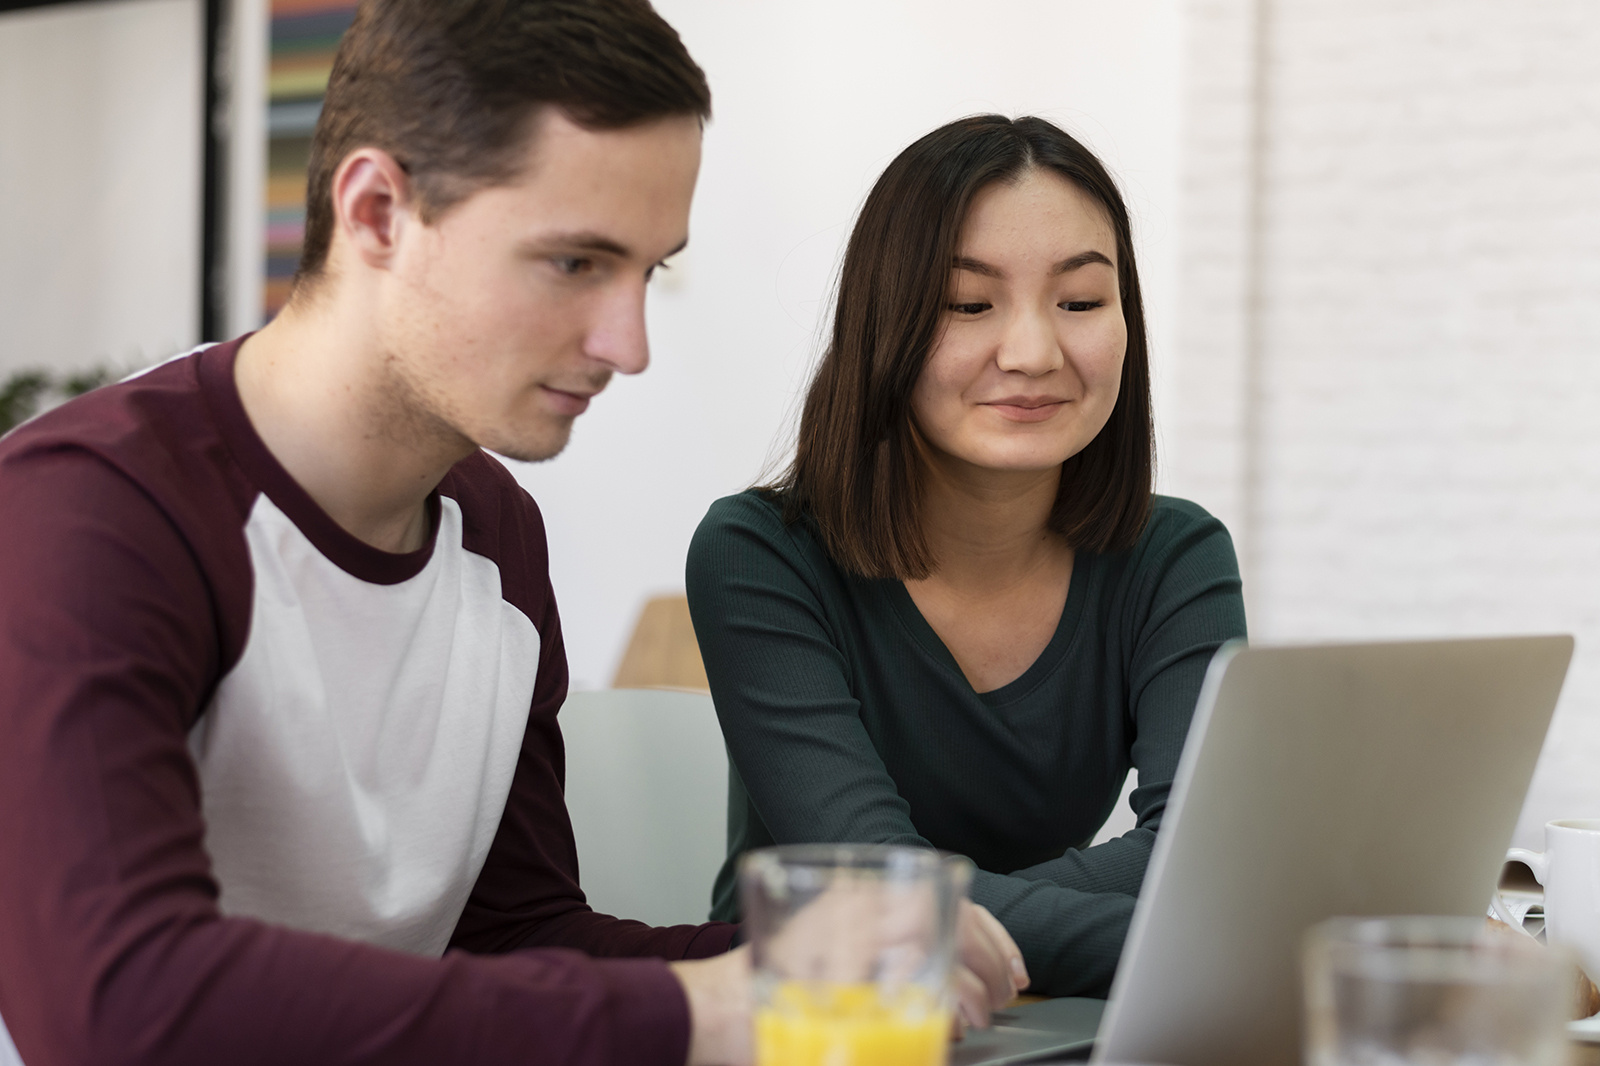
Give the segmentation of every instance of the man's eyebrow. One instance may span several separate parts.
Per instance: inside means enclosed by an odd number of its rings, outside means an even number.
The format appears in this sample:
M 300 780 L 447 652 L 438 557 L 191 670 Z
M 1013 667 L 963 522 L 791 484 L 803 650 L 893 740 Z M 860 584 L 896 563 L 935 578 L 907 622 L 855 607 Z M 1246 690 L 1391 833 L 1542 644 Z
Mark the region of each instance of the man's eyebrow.
M 526 248 L 542 251 L 553 249 L 599 252 L 626 258 L 632 254 L 624 244 L 595 231 L 545 233 L 524 242 Z
M 1054 276 L 1070 272 L 1092 263 L 1103 264 L 1114 268 L 1112 261 L 1105 255 L 1099 251 L 1089 250 L 1060 261 L 1052 269 L 1050 273 Z
M 623 258 L 631 257 L 631 251 L 628 247 L 605 235 L 592 231 L 576 231 L 545 234 L 525 242 L 525 247 L 532 251 L 543 253 L 553 249 L 599 252 Z M 687 236 L 661 258 L 666 259 L 681 252 L 688 244 Z

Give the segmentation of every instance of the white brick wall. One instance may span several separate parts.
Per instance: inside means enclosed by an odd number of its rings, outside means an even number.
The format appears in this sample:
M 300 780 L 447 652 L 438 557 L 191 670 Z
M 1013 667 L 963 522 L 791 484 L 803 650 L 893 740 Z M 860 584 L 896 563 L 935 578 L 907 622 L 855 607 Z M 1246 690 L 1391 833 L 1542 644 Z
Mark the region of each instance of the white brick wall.
M 1600 814 L 1600 5 L 1587 0 L 1192 0 L 1176 416 L 1168 444 L 1174 488 L 1224 512 L 1244 544 L 1253 634 L 1262 640 L 1569 630 L 1579 637 L 1576 657 L 1517 836 L 1536 845 L 1548 817 Z
M 1242 566 L 1250 570 L 1255 441 L 1259 421 L 1255 390 L 1258 341 L 1255 315 L 1259 162 L 1258 5 L 1250 0 L 1190 0 L 1186 23 L 1188 34 L 1184 105 L 1176 364 L 1173 375 L 1177 387 L 1161 437 L 1160 462 L 1173 490 L 1202 502 L 1232 529 Z

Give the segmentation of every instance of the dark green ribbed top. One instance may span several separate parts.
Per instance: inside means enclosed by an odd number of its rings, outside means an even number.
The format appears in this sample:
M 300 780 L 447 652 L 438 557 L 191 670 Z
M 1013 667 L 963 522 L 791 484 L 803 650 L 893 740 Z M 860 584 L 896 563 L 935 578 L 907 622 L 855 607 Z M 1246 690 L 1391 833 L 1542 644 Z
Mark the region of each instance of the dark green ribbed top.
M 968 855 L 978 867 L 971 895 L 999 918 L 1020 945 L 1038 993 L 1104 996 L 1109 988 L 1208 661 L 1222 642 L 1246 634 L 1240 582 L 1232 543 L 1223 525 L 1192 502 L 1157 496 L 1148 526 L 1133 550 L 1110 555 L 1077 554 L 1061 622 L 1043 653 L 1020 677 L 998 690 L 977 694 L 900 581 L 857 578 L 835 568 L 807 520 L 785 526 L 778 502 L 753 490 L 713 503 L 688 551 L 687 588 L 694 624 L 731 759 L 728 825 L 729 858 L 714 887 L 713 918 L 737 919 L 733 862 L 742 851 L 775 843 L 855 841 L 930 846 Z M 1140 776 L 1131 797 L 1138 828 L 1093 848 L 1086 847 L 1111 812 L 1130 767 Z

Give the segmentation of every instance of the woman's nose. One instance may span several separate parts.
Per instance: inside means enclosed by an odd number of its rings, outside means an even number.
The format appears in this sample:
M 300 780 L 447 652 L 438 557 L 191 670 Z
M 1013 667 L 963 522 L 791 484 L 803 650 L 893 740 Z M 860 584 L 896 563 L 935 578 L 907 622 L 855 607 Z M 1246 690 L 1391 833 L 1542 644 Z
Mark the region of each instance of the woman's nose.
M 997 355 L 997 364 L 1001 370 L 1022 372 L 1031 377 L 1036 377 L 1060 368 L 1064 365 L 1065 360 L 1051 316 L 1033 311 L 1022 311 L 1013 315 L 1007 324 Z

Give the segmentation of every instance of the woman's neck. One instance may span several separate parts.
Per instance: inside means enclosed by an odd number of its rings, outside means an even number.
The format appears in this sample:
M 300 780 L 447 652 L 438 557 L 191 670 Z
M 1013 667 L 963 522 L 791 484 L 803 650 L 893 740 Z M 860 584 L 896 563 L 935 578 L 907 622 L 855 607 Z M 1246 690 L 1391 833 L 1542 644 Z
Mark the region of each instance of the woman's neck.
M 1030 472 L 984 470 L 946 459 L 930 461 L 922 501 L 923 529 L 935 568 L 928 577 L 904 582 L 913 603 L 949 651 L 975 692 L 993 691 L 1019 678 L 1047 647 L 1061 620 L 1070 585 L 1074 558 L 1071 547 L 1047 525 L 1060 482 L 1059 468 Z
M 932 578 L 952 590 L 993 591 L 1030 578 L 1042 568 L 1053 568 L 1072 553 L 1064 541 L 1048 527 L 1060 483 L 1059 467 L 1038 471 L 1000 471 L 978 468 L 949 458 L 929 456 L 921 508 L 923 532 L 935 567 Z

